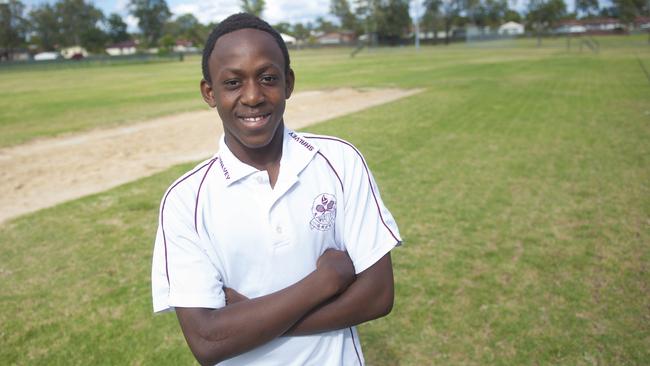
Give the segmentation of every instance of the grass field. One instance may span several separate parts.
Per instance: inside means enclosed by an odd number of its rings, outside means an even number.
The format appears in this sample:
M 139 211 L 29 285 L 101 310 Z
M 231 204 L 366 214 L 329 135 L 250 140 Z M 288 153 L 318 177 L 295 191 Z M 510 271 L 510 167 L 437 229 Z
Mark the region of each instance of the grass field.
M 347 51 L 304 51 L 293 54 L 299 90 L 345 86 L 425 87 L 422 94 L 311 127 L 308 131 L 339 135 L 363 150 L 406 242 L 393 253 L 397 296 L 394 310 L 388 317 L 359 327 L 368 365 L 650 365 L 650 84 L 639 63 L 650 69 L 650 47 L 640 38 L 602 38 L 600 54 L 567 52 L 562 40 L 546 41 L 543 48 L 532 48 L 533 41 L 487 47 L 478 45 L 424 48 L 417 53 L 411 48 L 373 50 L 349 59 Z M 159 201 L 168 185 L 193 164 L 187 164 L 118 188 L 18 218 L 0 227 L 0 356 L 0 364 L 191 364 L 193 360 L 173 315 L 152 316 L 150 294 L 150 262 Z M 37 137 L 138 120 L 156 115 L 201 107 L 198 91 L 199 60 L 176 63 L 0 74 L 0 145 L 12 145 Z

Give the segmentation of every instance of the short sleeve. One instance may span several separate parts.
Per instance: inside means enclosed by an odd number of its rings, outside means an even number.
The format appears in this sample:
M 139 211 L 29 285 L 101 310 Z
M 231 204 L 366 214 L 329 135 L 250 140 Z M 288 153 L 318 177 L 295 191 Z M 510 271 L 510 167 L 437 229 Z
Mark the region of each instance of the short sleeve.
M 178 195 L 168 192 L 161 204 L 159 225 L 156 237 L 152 265 L 152 292 L 154 312 L 171 310 L 175 307 L 182 307 L 219 308 L 225 306 L 225 297 L 221 275 L 218 268 L 210 259 L 193 225 L 193 202 L 183 202 Z
M 396 246 L 401 244 L 401 238 L 395 220 L 384 204 L 374 179 L 363 157 L 357 150 L 353 148 L 353 153 L 345 159 L 346 165 L 344 183 L 344 219 L 343 242 L 354 264 L 357 274 L 370 267 Z

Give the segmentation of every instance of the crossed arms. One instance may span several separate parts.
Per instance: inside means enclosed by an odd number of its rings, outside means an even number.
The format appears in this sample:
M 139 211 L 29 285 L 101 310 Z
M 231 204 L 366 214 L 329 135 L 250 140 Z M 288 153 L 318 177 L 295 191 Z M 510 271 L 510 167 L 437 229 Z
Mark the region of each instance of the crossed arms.
M 227 289 L 228 305 L 219 309 L 193 308 L 176 308 L 176 314 L 187 342 L 197 360 L 202 364 L 214 364 L 250 350 L 283 335 L 306 335 L 344 328 L 387 315 L 392 309 L 394 294 L 392 267 L 389 253 L 355 277 L 354 267 L 347 253 L 331 249 L 324 252 L 318 260 L 316 270 L 298 282 L 280 291 L 254 299 L 248 299 L 231 289 Z

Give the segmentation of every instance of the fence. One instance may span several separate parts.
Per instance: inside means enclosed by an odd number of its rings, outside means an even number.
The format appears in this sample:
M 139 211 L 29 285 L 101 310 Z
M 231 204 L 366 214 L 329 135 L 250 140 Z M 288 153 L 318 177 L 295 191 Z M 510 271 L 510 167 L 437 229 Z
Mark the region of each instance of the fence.
M 0 71 L 5 70 L 28 69 L 49 69 L 70 68 L 134 64 L 184 61 L 185 54 L 168 53 L 170 54 L 140 54 L 117 56 L 91 56 L 81 59 L 65 59 L 45 60 L 37 61 L 33 60 L 23 61 L 4 61 L 0 62 Z

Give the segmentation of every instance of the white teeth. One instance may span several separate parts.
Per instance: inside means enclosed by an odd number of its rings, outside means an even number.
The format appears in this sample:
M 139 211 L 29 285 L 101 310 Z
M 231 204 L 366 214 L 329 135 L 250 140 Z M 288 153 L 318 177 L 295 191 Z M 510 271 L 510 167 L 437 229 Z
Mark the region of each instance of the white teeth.
M 265 117 L 263 116 L 258 116 L 256 117 L 246 117 L 242 118 L 244 121 L 249 122 L 257 122 L 263 119 Z

